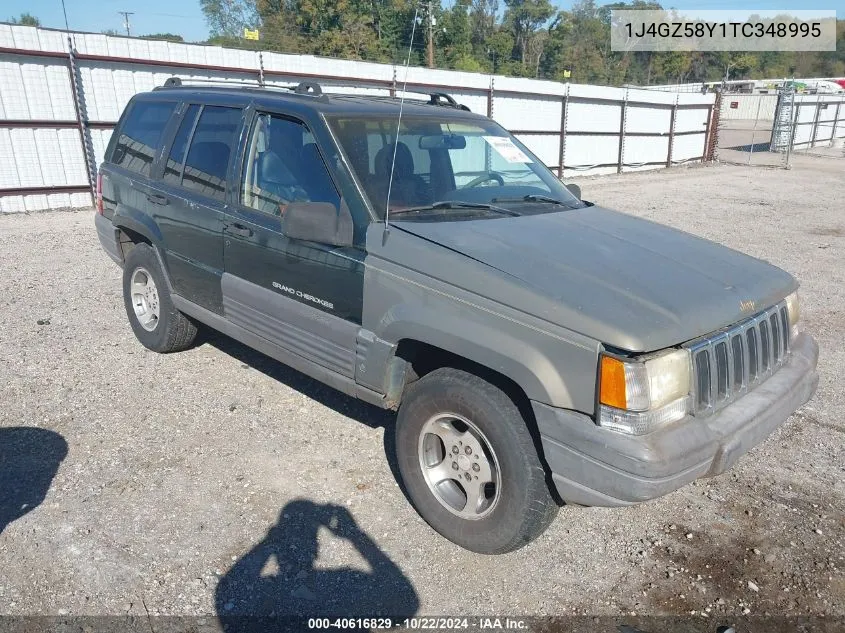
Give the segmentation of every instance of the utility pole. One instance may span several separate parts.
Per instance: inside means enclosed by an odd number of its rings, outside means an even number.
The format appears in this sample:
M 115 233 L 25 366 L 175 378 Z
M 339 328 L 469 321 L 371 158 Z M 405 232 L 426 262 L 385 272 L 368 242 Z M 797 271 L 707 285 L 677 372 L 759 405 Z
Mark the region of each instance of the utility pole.
M 434 68 L 434 54 L 433 31 L 435 23 L 435 19 L 433 13 L 432 0 L 428 0 L 428 15 L 429 21 L 427 50 L 428 62 L 428 68 Z
M 129 16 L 134 14 L 134 12 L 122 11 L 117 12 L 124 16 L 124 25 L 127 37 L 131 35 L 130 30 L 130 23 Z

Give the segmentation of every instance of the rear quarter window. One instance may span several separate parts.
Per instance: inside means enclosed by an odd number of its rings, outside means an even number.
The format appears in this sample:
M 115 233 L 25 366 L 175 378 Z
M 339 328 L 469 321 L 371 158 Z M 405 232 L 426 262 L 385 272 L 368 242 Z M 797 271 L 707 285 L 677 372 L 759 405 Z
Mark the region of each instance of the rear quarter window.
M 150 174 L 151 166 L 162 143 L 165 128 L 176 107 L 176 102 L 137 101 L 132 104 L 119 131 L 110 162 L 114 164 L 146 176 Z

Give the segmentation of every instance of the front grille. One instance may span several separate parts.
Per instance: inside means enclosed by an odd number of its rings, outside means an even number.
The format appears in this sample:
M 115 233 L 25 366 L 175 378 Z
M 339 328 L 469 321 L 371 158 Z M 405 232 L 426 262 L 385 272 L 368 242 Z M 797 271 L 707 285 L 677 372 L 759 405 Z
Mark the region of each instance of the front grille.
M 692 354 L 693 382 L 693 414 L 697 416 L 707 416 L 722 408 L 767 379 L 785 362 L 789 352 L 790 336 L 787 308 L 785 301 L 740 323 L 684 345 Z

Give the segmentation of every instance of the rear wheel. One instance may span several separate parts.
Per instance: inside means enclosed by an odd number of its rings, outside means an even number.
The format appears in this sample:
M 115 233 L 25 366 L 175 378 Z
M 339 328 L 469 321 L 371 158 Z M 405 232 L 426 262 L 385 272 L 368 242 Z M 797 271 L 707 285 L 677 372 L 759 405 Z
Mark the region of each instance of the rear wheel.
M 147 348 L 157 352 L 165 353 L 184 350 L 192 344 L 197 332 L 196 325 L 173 305 L 163 272 L 154 251 L 149 245 L 142 243 L 133 247 L 125 258 L 123 276 L 123 289 L 125 308 L 133 331 L 140 342 Z
M 396 447 L 398 465 L 409 496 L 420 515 L 439 533 L 464 548 L 484 554 L 501 554 L 517 549 L 539 536 L 555 518 L 558 508 L 550 494 L 542 465 L 525 421 L 513 401 L 498 387 L 472 374 L 452 368 L 443 368 L 432 372 L 413 384 L 405 396 L 397 418 Z

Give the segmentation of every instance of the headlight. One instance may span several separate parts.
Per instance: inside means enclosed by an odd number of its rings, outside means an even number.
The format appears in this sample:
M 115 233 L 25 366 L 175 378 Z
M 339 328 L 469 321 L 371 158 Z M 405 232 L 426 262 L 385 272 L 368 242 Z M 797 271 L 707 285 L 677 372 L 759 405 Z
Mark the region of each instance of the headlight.
M 798 323 L 800 318 L 799 301 L 797 290 L 785 298 L 790 328 L 790 333 L 793 338 L 798 334 Z
M 602 355 L 600 361 L 599 392 L 599 424 L 606 428 L 633 435 L 647 434 L 659 426 L 680 419 L 687 413 L 691 371 L 689 351 L 685 350 L 675 350 L 648 357 L 624 360 L 608 355 Z

